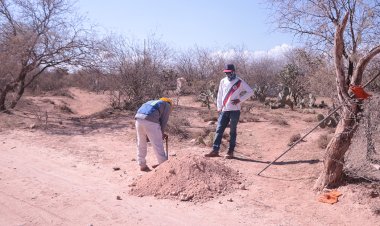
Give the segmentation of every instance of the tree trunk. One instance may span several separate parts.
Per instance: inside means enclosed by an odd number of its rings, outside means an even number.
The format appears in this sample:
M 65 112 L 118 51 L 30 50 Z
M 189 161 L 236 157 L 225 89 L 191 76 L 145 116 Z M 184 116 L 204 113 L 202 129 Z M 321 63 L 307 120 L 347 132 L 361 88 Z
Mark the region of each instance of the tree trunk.
M 344 30 L 347 24 L 349 14 L 347 11 L 340 25 L 338 22 L 336 25 L 336 30 L 334 38 L 334 62 L 335 66 L 338 95 L 340 102 L 343 106 L 343 110 L 341 118 L 336 129 L 335 134 L 326 149 L 324 160 L 324 168 L 314 186 L 314 190 L 321 190 L 326 187 L 335 187 L 341 183 L 343 176 L 344 156 L 350 145 L 356 126 L 357 107 L 353 104 L 349 107 L 350 98 L 348 94 L 348 86 L 344 70 L 344 37 L 343 39 Z
M 12 109 L 16 106 L 18 102 L 21 98 L 24 93 L 25 90 L 24 83 L 25 85 L 24 80 L 21 80 L 18 84 L 18 89 L 17 94 L 15 99 L 11 102 L 10 107 Z
M 1 91 L 0 96 L 0 114 L 1 112 L 6 110 L 5 101 L 7 93 L 5 89 Z
M 326 149 L 324 160 L 324 168 L 317 181 L 313 188 L 316 190 L 321 190 L 326 187 L 329 188 L 338 186 L 342 182 L 343 176 L 344 157 L 351 143 L 352 138 L 357 128 L 358 123 L 357 120 L 357 110 L 352 111 L 345 107 L 343 111 L 342 117 L 336 129 L 334 136 L 328 145 Z
M 0 111 L 6 111 L 7 109 L 6 104 L 5 106 L 6 99 L 8 92 L 14 89 L 15 85 L 16 84 L 7 84 L 3 90 L 1 90 L 0 95 Z

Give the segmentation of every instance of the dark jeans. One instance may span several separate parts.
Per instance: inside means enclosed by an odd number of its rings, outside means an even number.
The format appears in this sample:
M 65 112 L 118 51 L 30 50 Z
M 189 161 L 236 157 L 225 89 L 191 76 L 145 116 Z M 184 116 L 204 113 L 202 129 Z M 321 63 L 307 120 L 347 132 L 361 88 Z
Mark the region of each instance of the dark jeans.
M 215 152 L 219 152 L 223 134 L 228 124 L 229 122 L 230 124 L 230 140 L 228 152 L 233 152 L 236 145 L 237 130 L 237 126 L 240 116 L 240 111 L 226 111 L 224 112 L 220 112 L 219 115 L 217 128 L 213 146 L 213 151 Z

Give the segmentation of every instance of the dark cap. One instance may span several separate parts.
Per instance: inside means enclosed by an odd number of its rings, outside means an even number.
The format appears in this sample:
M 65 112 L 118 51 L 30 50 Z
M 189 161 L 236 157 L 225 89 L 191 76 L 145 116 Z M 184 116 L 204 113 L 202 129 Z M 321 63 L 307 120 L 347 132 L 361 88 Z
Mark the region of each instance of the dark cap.
M 224 68 L 223 72 L 231 72 L 235 71 L 235 66 L 232 64 L 226 64 Z

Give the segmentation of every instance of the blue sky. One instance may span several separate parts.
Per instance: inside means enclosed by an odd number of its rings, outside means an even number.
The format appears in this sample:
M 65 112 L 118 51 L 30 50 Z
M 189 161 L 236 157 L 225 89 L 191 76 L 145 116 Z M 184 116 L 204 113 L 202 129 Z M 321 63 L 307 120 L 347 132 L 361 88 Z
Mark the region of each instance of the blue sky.
M 185 49 L 193 47 L 196 45 L 200 47 L 225 49 L 231 47 L 240 47 L 244 46 L 247 50 L 255 52 L 271 51 L 292 46 L 297 46 L 297 40 L 290 34 L 286 34 L 274 31 L 274 25 L 269 23 L 270 17 L 269 11 L 266 8 L 265 1 L 253 0 L 177 0 L 77 0 L 77 6 L 81 13 L 88 17 L 92 22 L 99 25 L 107 32 L 114 32 L 134 39 L 141 40 L 148 37 L 153 34 L 160 40 L 177 49 Z

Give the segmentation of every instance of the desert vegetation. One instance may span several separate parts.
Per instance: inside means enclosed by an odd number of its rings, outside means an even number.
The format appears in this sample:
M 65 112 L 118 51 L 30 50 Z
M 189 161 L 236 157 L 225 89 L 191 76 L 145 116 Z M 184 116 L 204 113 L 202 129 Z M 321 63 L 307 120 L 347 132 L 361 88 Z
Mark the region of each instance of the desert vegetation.
M 235 63 L 238 73 L 254 90 L 254 94 L 242 109 L 241 124 L 265 123 L 279 131 L 276 136 L 285 138 L 285 148 L 295 143 L 304 135 L 304 131 L 279 132 L 291 129 L 294 121 L 312 127 L 323 120 L 318 128 L 320 132 L 313 145 L 324 153 L 323 167 L 308 189 L 319 191 L 338 187 L 353 181 L 364 181 L 374 187 L 372 195 L 378 200 L 380 175 L 379 105 L 380 89 L 380 45 L 379 38 L 380 6 L 379 1 L 336 1 L 272 0 L 267 3 L 273 10 L 278 28 L 292 33 L 306 43 L 301 47 L 293 48 L 282 56 L 251 57 L 243 47 L 233 47 L 233 55 L 219 54 L 231 49 L 208 49 L 199 47 L 178 51 L 153 35 L 143 40 L 133 40 L 114 34 L 103 36 L 97 34 L 96 28 L 84 27 L 82 18 L 72 11 L 72 2 L 67 0 L 0 0 L 0 113 L 2 121 L 0 131 L 17 127 L 16 111 L 32 105 L 29 101 L 42 96 L 54 96 L 59 99 L 42 99 L 39 106 L 22 115 L 36 119 L 27 129 L 58 131 L 64 124 L 73 125 L 75 129 L 64 133 L 73 135 L 90 133 L 106 126 L 114 128 L 127 125 L 133 127 L 133 115 L 135 110 L 147 100 L 168 96 L 175 100 L 173 114 L 168 125 L 168 133 L 180 143 L 189 142 L 196 147 L 208 147 L 212 145 L 214 124 L 217 119 L 215 108 L 215 99 L 220 79 L 224 76 L 221 70 L 226 63 Z M 73 88 L 105 96 L 102 100 L 106 106 L 98 115 L 79 117 L 69 105 L 76 97 L 70 92 Z M 369 99 L 360 98 L 354 94 L 351 87 L 362 87 L 373 96 Z M 136 194 L 152 194 L 141 190 L 154 179 L 148 178 L 143 185 L 134 185 Z M 197 161 L 197 167 L 207 164 L 197 157 L 191 157 Z M 162 190 L 156 197 L 174 196 Z M 194 103 L 201 105 L 196 114 L 190 114 L 195 110 Z M 122 114 L 128 119 L 128 123 L 119 119 Z M 372 212 L 378 214 L 380 207 L 375 206 Z M 180 167 L 181 163 L 171 163 L 171 167 Z M 231 190 L 228 184 L 221 194 Z M 233 185 L 239 187 L 243 183 L 234 181 Z M 336 112 L 326 120 L 325 116 L 332 112 Z M 247 129 L 249 136 L 256 132 Z M 177 87 L 180 78 L 182 90 Z M 218 164 L 211 168 L 217 172 Z M 50 112 L 60 112 L 56 116 Z M 191 171 L 193 166 L 184 171 Z M 166 172 L 170 176 L 176 174 Z
M 326 151 L 326 167 L 320 178 L 320 188 L 340 183 L 343 164 L 336 165 L 328 159 L 337 152 L 339 162 L 343 162 L 343 156 L 359 123 L 362 101 L 358 101 L 350 94 L 349 84 L 358 86 L 378 74 L 379 63 L 377 55 L 380 51 L 378 45 L 372 37 L 378 32 L 378 28 L 372 26 L 378 19 L 376 5 L 369 2 L 350 2 L 331 5 L 332 1 L 321 2 L 317 4 L 307 1 L 303 6 L 299 0 L 292 7 L 285 1 L 272 1 L 272 6 L 278 16 L 276 21 L 281 29 L 289 30 L 297 35 L 309 37 L 306 47 L 292 49 L 282 57 L 251 58 L 243 48 L 234 48 L 234 54 L 228 57 L 216 54 L 216 50 L 196 47 L 183 52 L 176 52 L 163 42 L 152 36 L 140 42 L 130 41 L 123 37 L 112 35 L 102 38 L 93 35 L 95 30 L 83 27 L 80 19 L 70 12 L 70 1 L 27 1 L 27 5 L 16 1 L 2 1 L 1 8 L 1 59 L 0 110 L 5 113 L 14 108 L 26 91 L 32 95 L 50 92 L 65 94 L 64 90 L 71 86 L 109 94 L 109 106 L 115 109 L 134 110 L 147 100 L 173 94 L 176 88 L 178 78 L 183 78 L 188 88 L 186 92 L 180 94 L 195 95 L 210 109 L 210 105 L 214 104 L 217 85 L 222 76 L 220 70 L 227 61 L 238 65 L 238 72 L 255 90 L 254 99 L 263 102 L 280 99 L 280 106 L 305 107 L 312 96 L 321 96 L 331 98 L 334 106 L 342 106 L 341 119 L 352 118 L 352 122 L 340 121 L 336 134 L 346 134 L 344 139 L 336 135 Z M 318 12 L 321 18 L 314 24 L 308 24 L 307 19 L 317 15 L 310 12 Z M 378 91 L 378 79 L 367 86 L 373 90 Z M 287 125 L 286 120 L 277 117 L 272 122 Z M 66 106 L 61 106 L 62 111 L 71 112 Z M 303 16 L 297 15 L 296 11 L 304 12 Z M 297 18 L 304 23 L 297 24 Z M 363 13 L 366 13 L 372 17 L 365 17 Z M 332 178 L 329 174 L 334 174 L 336 178 Z

